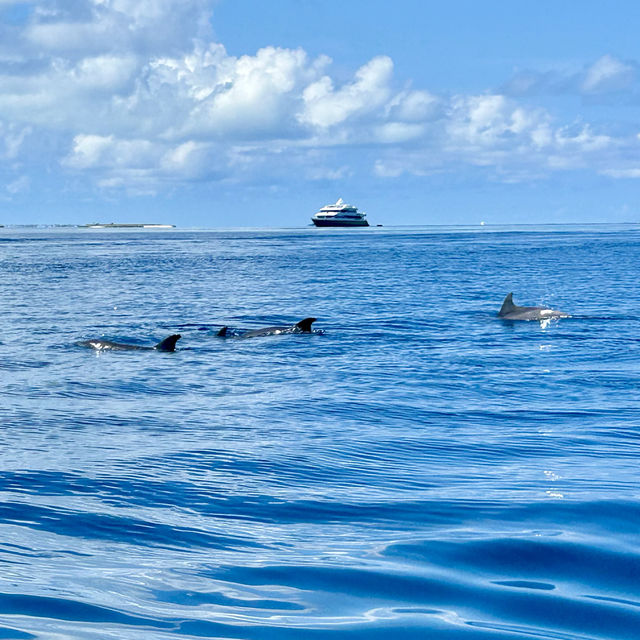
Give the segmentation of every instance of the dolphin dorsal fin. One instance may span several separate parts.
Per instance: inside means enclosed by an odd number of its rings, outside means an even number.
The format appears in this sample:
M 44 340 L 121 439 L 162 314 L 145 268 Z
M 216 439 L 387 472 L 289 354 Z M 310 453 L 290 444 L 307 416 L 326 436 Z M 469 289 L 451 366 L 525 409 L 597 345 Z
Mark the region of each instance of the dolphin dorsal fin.
M 161 351 L 166 351 L 171 352 L 175 351 L 175 346 L 177 341 L 181 338 L 181 334 L 175 334 L 166 338 L 160 342 L 155 346 L 155 349 Z
M 224 326 L 217 332 L 216 336 L 221 337 L 226 337 L 228 332 L 228 326 Z
M 312 323 L 316 321 L 316 318 L 310 318 L 306 318 L 297 323 L 296 323 L 295 327 L 302 332 L 307 333 L 311 333 L 311 327 Z
M 508 314 L 516 309 L 516 305 L 514 304 L 512 299 L 513 293 L 508 293 L 504 300 L 498 315 L 502 316 Z

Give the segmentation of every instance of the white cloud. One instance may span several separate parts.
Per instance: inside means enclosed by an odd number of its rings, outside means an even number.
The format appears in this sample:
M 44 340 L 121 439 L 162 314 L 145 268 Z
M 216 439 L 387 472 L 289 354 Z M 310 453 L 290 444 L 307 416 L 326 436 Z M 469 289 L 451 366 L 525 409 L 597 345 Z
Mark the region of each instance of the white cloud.
M 344 165 L 339 167 L 314 167 L 308 171 L 307 175 L 310 180 L 319 181 L 336 181 L 345 179 L 351 172 L 348 166 Z
M 60 0 L 43 0 L 36 8 L 34 21 L 29 24 L 24 33 L 25 40 L 40 52 L 47 51 L 54 55 L 80 56 L 98 52 L 133 50 L 149 54 L 188 49 L 194 37 L 205 37 L 210 35 L 210 3 L 205 0 L 87 0 L 71 3 Z
M 26 138 L 31 134 L 32 130 L 30 127 L 20 127 L 13 124 L 6 125 L 0 121 L 0 140 L 3 144 L 4 150 L 0 155 L 8 160 L 13 160 L 17 158 L 22 148 Z
M 45 136 L 49 142 L 49 165 L 59 163 L 66 172 L 87 175 L 105 189 L 127 188 L 146 193 L 193 180 L 267 180 L 269 176 L 287 175 L 287 163 L 302 167 L 301 174 L 312 180 L 339 180 L 354 173 L 356 153 L 346 161 L 342 150 L 353 147 L 373 149 L 366 162 L 375 175 L 388 178 L 478 167 L 505 181 L 584 166 L 614 177 L 635 170 L 622 155 L 635 151 L 636 141 L 617 138 L 602 125 L 570 124 L 540 106 L 531 106 L 522 96 L 548 91 L 595 95 L 635 88 L 637 65 L 606 55 L 578 71 L 519 74 L 503 92 L 447 96 L 396 82 L 392 60 L 385 55 L 372 58 L 340 83 L 332 75 L 331 60 L 323 55 L 312 60 L 304 50 L 264 47 L 252 55 L 230 56 L 222 44 L 211 42 L 209 19 L 211 0 L 79 0 L 70 4 L 61 0 L 40 0 L 26 25 L 17 26 L 11 43 L 0 42 L 0 161 L 15 164 Z M 314 155 L 320 148 L 326 152 L 319 163 Z
M 428 92 L 422 91 L 408 91 L 400 92 L 390 100 L 388 110 L 390 117 L 395 117 L 405 122 L 423 122 L 434 118 L 440 115 L 440 109 L 442 105 L 442 100 Z
M 86 135 L 79 135 L 74 138 L 72 153 L 65 161 L 67 165 L 75 169 L 97 169 L 104 168 L 111 169 L 116 167 L 145 168 L 156 164 L 158 156 L 160 145 L 146 140 L 123 140 L 117 139 L 112 136 Z
M 477 96 L 456 96 L 452 98 L 444 116 L 433 128 L 426 127 L 421 136 L 422 153 L 419 146 L 409 152 L 398 153 L 394 148 L 381 154 L 373 166 L 374 175 L 391 179 L 403 174 L 422 175 L 444 170 L 459 170 L 465 166 L 475 166 L 491 173 L 493 178 L 505 182 L 517 182 L 540 179 L 554 171 L 564 171 L 590 167 L 602 173 L 610 164 L 620 162 L 625 146 L 636 145 L 636 140 L 624 141 L 595 131 L 588 124 L 554 127 L 551 117 L 544 109 L 525 107 L 502 95 L 489 94 Z
M 400 143 L 405 142 L 422 137 L 425 134 L 426 128 L 423 124 L 399 122 L 389 122 L 375 128 L 376 137 L 380 142 L 388 144 Z
M 509 96 L 578 95 L 590 98 L 623 92 L 633 94 L 638 92 L 638 64 L 632 61 L 624 62 L 611 55 L 607 54 L 592 63 L 581 68 L 564 69 L 560 68 L 542 71 L 528 70 L 519 71 L 502 87 L 501 92 Z
M 614 144 L 614 140 L 609 136 L 598 134 L 594 134 L 589 126 L 585 125 L 577 132 L 573 134 L 569 131 L 569 128 L 563 128 L 557 131 L 555 138 L 555 142 L 558 148 L 568 150 L 575 153 L 597 151 L 601 151 Z
M 374 174 L 379 177 L 384 178 L 397 178 L 406 172 L 406 167 L 403 163 L 391 161 L 384 161 L 379 159 L 375 162 L 374 169 Z
M 39 126 L 48 129 L 79 130 L 93 128 L 102 131 L 117 129 L 121 114 L 114 111 L 114 107 L 120 95 L 125 94 L 135 86 L 139 66 L 134 56 L 90 56 L 74 63 L 57 58 L 50 60 L 46 66 L 37 66 L 31 74 L 19 75 L 0 71 L 0 117 L 17 124 L 21 122 L 28 126 Z
M 523 145 L 528 146 L 532 143 L 539 147 L 544 138 L 543 132 L 548 128 L 549 116 L 542 110 L 522 107 L 502 95 L 458 96 L 452 100 L 447 123 L 448 145 L 453 148 L 487 150 L 517 149 Z
M 313 127 L 326 128 L 340 124 L 352 117 L 369 113 L 383 106 L 390 97 L 390 89 L 389 84 L 393 68 L 392 60 L 384 55 L 373 59 L 356 72 L 354 81 L 335 90 L 331 78 L 325 75 L 320 79 L 306 87 L 303 93 L 304 109 L 298 116 L 300 121 Z
M 111 38 L 111 34 L 117 29 L 115 24 L 108 22 L 83 24 L 69 23 L 36 24 L 30 27 L 26 35 L 27 40 L 34 46 L 54 53 L 69 52 L 75 50 L 85 52 L 100 50 L 113 46 L 114 42 Z
M 11 195 L 15 195 L 19 193 L 24 192 L 28 190 L 30 185 L 30 181 L 29 176 L 23 175 L 6 185 L 6 191 Z
M 224 56 L 214 59 L 207 65 L 205 61 L 197 61 L 191 72 L 183 75 L 182 80 L 188 84 L 187 94 L 192 100 L 192 106 L 180 132 L 198 135 L 211 135 L 222 137 L 248 138 L 270 136 L 275 138 L 295 136 L 297 129 L 294 116 L 300 102 L 300 95 L 304 86 L 316 76 L 317 65 L 310 64 L 303 50 L 288 50 L 268 47 L 259 50 L 255 56 L 243 56 L 237 59 Z M 204 76 L 201 80 L 191 83 L 200 73 Z
M 599 93 L 622 90 L 631 87 L 636 79 L 636 69 L 632 65 L 624 63 L 609 55 L 605 55 L 595 62 L 586 72 L 582 85 L 582 89 L 588 93 Z
M 82 59 L 71 71 L 71 76 L 83 91 L 99 90 L 111 93 L 118 93 L 125 90 L 129 87 L 134 74 L 138 68 L 138 60 L 133 55 L 102 55 Z
M 113 136 L 79 135 L 74 138 L 71 150 L 62 161 L 63 165 L 72 170 L 90 172 L 96 175 L 97 184 L 103 189 L 115 189 L 123 187 L 145 194 L 158 192 L 164 186 L 201 179 L 208 176 L 221 176 L 224 172 L 223 168 L 232 164 L 231 156 L 212 144 L 189 141 L 177 145 L 164 141 L 153 142 L 141 139 L 133 140 L 120 139 Z
M 640 179 L 640 168 L 633 168 L 631 169 L 610 169 L 601 171 L 603 174 L 617 179 Z

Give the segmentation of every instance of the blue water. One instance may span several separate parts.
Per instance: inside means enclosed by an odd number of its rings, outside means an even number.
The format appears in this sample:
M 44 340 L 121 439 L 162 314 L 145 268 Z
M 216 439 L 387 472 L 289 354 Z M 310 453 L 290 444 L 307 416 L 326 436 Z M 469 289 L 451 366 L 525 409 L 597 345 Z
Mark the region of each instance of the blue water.
M 640 234 L 635 227 L 507 228 L 136 232 L 4 229 L 0 231 L 0 290 L 4 315 L 0 343 L 1 435 L 0 460 L 0 638 L 120 640 L 191 638 L 284 639 L 579 640 L 640 638 L 640 273 Z M 504 323 L 495 314 L 509 290 L 518 304 L 548 304 L 574 316 L 549 323 Z M 307 316 L 318 317 L 313 334 L 222 340 L 214 335 L 225 324 L 237 331 L 294 322 Z M 152 345 L 173 332 L 183 335 L 174 354 L 151 351 L 96 352 L 75 343 L 94 337 Z

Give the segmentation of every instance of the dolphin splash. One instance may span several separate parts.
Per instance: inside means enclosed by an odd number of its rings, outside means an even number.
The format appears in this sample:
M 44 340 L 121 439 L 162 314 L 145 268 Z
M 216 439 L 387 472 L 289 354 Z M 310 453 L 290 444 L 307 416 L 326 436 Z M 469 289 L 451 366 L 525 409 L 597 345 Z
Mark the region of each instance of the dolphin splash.
M 514 293 L 509 293 L 504 300 L 498 316 L 506 320 L 521 320 L 525 321 L 538 320 L 544 321 L 553 318 L 564 318 L 571 316 L 564 312 L 541 306 L 519 306 L 514 303 L 512 297 Z

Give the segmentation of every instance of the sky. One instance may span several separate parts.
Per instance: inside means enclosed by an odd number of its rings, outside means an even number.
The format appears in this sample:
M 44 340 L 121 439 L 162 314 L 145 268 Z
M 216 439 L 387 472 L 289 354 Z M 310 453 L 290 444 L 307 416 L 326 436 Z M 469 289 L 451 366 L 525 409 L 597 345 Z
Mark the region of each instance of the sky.
M 167 223 L 183 227 L 296 227 L 309 225 L 312 213 L 340 197 L 366 211 L 371 224 L 398 225 L 640 222 L 640 3 L 630 0 L 568 2 L 507 0 L 241 0 L 0 0 L 0 224 L 81 224 L 99 221 Z

